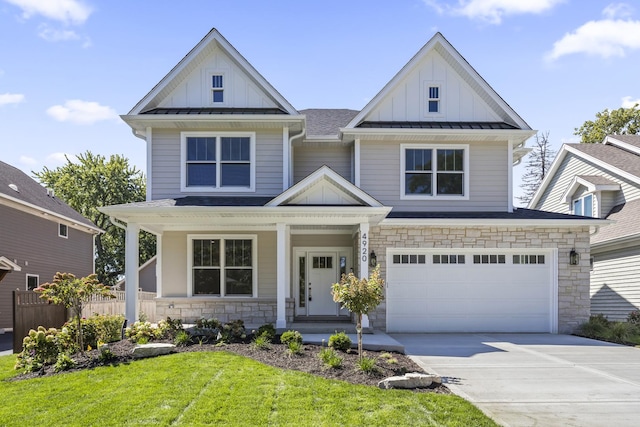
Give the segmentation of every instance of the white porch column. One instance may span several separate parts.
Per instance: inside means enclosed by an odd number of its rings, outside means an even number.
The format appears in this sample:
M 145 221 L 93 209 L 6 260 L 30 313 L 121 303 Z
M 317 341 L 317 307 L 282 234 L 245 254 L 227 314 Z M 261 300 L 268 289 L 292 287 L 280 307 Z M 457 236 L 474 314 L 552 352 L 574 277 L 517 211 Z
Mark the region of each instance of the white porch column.
M 277 313 L 276 328 L 286 328 L 286 256 L 287 226 L 282 223 L 276 224 L 277 238 Z
M 139 265 L 139 234 L 140 228 L 138 224 L 132 223 L 128 223 L 126 228 L 125 245 L 125 315 L 129 325 L 133 324 L 139 318 L 138 307 L 138 299 L 139 277 L 138 269 Z
M 368 278 L 369 274 L 369 223 L 360 223 L 360 232 L 359 263 L 359 278 Z M 362 320 L 362 328 L 369 328 L 369 320 L 367 315 L 363 315 Z
M 156 289 L 157 297 L 161 297 L 163 295 L 162 284 L 162 238 L 163 234 L 157 234 L 156 237 L 156 272 L 155 270 L 156 276 Z

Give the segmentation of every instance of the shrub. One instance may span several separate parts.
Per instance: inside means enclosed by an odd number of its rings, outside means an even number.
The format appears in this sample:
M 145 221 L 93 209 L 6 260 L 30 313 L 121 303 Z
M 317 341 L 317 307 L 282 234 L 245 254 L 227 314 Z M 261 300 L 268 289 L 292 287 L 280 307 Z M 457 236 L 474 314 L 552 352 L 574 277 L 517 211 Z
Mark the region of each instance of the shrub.
M 94 314 L 92 317 L 81 319 L 81 325 L 83 333 L 83 338 L 85 349 L 89 347 L 93 348 L 97 348 L 100 342 L 105 343 L 118 341 L 121 337 L 122 325 L 124 321 L 124 316 L 120 315 L 106 315 Z M 77 323 L 74 321 L 69 321 L 64 325 L 73 339 L 77 342 Z M 78 350 L 76 345 L 72 350 L 73 351 Z
M 606 338 L 611 341 L 618 343 L 623 344 L 627 343 L 635 329 L 633 325 L 625 322 L 610 322 L 609 328 L 606 334 Z
M 205 319 L 204 317 L 197 320 L 196 321 L 196 328 L 201 329 L 220 329 L 222 325 L 222 324 L 218 319 L 214 318 Z
M 156 339 L 166 339 L 170 340 L 174 339 L 179 332 L 183 330 L 182 323 L 180 319 L 172 319 L 168 316 L 166 320 L 160 320 L 157 325 L 157 328 L 154 332 Z
M 367 374 L 373 374 L 379 372 L 379 368 L 376 365 L 376 358 L 367 357 L 363 355 L 363 356 L 358 359 L 357 364 L 359 370 Z
M 292 342 L 296 342 L 300 344 L 302 344 L 303 340 L 303 337 L 301 333 L 297 331 L 293 330 L 288 330 L 281 335 L 280 340 L 281 343 L 287 345 Z
M 330 348 L 322 348 L 320 351 L 319 356 L 323 363 L 328 366 L 335 369 L 341 368 L 343 359 L 344 358 L 340 357 L 334 349 L 329 347 Z
M 67 353 L 59 353 L 54 367 L 55 372 L 59 372 L 71 369 L 77 364 Z
M 265 324 L 261 326 L 260 326 L 257 331 L 257 336 L 262 336 L 264 335 L 268 337 L 270 341 L 273 341 L 276 335 L 276 330 L 273 324 Z
M 188 345 L 190 341 L 191 337 L 189 333 L 183 330 L 179 330 L 176 334 L 174 340 L 174 344 L 179 347 L 182 347 Z
M 337 332 L 329 337 L 328 346 L 338 350 L 346 352 L 346 351 L 350 350 L 352 342 L 348 335 L 344 332 Z
M 384 352 L 380 354 L 380 358 L 384 360 L 387 364 L 396 364 L 398 363 L 398 359 L 394 357 L 391 353 L 385 352 Z
M 155 337 L 154 329 L 150 322 L 134 322 L 134 324 L 130 327 L 126 328 L 125 333 L 126 337 L 135 343 L 143 344 L 147 343 Z
M 268 334 L 260 334 L 262 335 L 257 335 L 254 339 L 252 343 L 253 347 L 258 349 L 265 350 L 270 349 L 271 339 L 269 339 Z
M 246 332 L 244 326 L 244 321 L 240 319 L 226 323 L 220 328 L 219 335 L 219 341 L 227 343 L 237 342 L 242 340 L 246 338 Z
M 73 342 L 71 338 L 66 330 L 60 331 L 54 328 L 47 329 L 41 326 L 36 330 L 30 330 L 28 335 L 23 340 L 23 350 L 18 355 L 16 360 L 15 369 L 25 372 L 33 372 L 42 368 L 46 365 L 52 364 L 56 362 L 59 354 L 66 352 L 69 347 L 69 343 Z
M 100 352 L 99 358 L 100 362 L 105 363 L 115 359 L 115 354 L 105 345 L 99 346 Z
M 600 313 L 601 314 L 591 315 L 589 319 L 589 323 L 599 324 L 603 326 L 608 326 L 610 322 L 609 321 L 605 315 Z
M 640 326 L 640 310 L 636 310 L 631 312 L 630 312 L 627 317 L 627 322 L 637 326 Z
M 290 355 L 297 355 L 302 354 L 302 351 L 303 347 L 301 342 L 295 341 L 290 341 L 287 345 L 287 353 Z

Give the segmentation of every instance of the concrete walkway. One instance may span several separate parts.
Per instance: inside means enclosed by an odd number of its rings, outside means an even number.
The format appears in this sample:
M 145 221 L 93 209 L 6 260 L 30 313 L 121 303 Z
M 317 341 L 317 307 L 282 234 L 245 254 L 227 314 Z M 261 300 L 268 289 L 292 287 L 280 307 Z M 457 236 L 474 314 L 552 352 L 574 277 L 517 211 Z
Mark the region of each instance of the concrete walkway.
M 452 391 L 470 401 L 498 423 L 505 426 L 598 426 L 640 426 L 640 349 L 612 344 L 566 335 L 532 334 L 391 334 L 392 338 L 404 345 L 407 354 L 428 372 L 438 374 Z

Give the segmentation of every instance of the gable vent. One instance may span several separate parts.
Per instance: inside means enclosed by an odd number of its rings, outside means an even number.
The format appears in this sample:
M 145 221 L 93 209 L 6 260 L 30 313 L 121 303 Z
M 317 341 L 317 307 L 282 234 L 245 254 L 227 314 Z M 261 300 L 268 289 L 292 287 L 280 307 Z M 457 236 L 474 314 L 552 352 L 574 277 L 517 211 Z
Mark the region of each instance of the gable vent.
M 13 184 L 9 184 L 9 187 L 16 192 L 19 192 L 17 185 L 12 183 Z

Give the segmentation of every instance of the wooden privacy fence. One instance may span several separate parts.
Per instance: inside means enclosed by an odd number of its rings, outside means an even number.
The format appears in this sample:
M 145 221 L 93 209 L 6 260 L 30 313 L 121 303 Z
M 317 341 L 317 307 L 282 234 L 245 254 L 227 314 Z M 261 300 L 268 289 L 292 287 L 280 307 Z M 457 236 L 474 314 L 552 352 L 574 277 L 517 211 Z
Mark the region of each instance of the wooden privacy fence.
M 40 298 L 38 293 L 31 291 L 21 291 L 17 290 L 13 292 L 14 305 L 13 316 L 13 352 L 17 353 L 22 351 L 22 342 L 24 337 L 28 334 L 30 329 L 35 329 L 39 326 L 59 328 L 67 321 L 67 315 L 66 308 L 61 305 L 50 304 L 45 300 Z
M 120 314 L 125 315 L 125 291 L 112 291 L 116 296 L 115 300 L 99 296 L 94 296 L 91 301 L 84 306 L 82 316 L 89 317 L 94 314 L 106 314 L 113 315 Z M 144 292 L 140 291 L 138 294 L 138 308 L 140 316 L 145 316 L 147 320 L 153 323 L 157 322 L 156 315 L 156 304 L 155 300 L 156 294 L 152 292 Z

